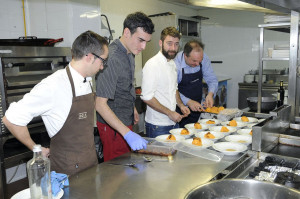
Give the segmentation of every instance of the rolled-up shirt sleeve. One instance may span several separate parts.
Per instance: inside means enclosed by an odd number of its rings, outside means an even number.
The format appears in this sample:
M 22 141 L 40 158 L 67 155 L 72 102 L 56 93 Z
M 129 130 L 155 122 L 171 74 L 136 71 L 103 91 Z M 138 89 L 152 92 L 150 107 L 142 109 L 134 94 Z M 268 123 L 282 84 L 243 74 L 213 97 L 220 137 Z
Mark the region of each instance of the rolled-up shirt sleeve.
M 145 65 L 143 69 L 142 87 L 142 92 L 141 99 L 144 100 L 150 100 L 154 97 L 156 89 L 157 83 L 156 78 L 157 76 L 155 68 L 157 64 L 152 64 L 151 61 L 148 61 Z
M 208 92 L 212 92 L 215 95 L 218 89 L 218 81 L 216 75 L 214 73 L 213 69 L 211 65 L 211 62 L 207 55 L 204 52 L 204 57 L 202 63 L 202 65 L 203 77 L 208 86 Z

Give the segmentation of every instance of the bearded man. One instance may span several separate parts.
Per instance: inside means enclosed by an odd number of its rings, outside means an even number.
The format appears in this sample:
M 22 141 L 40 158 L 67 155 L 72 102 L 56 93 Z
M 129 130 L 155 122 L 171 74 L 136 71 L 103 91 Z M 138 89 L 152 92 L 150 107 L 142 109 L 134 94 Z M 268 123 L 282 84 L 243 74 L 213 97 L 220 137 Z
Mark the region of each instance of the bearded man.
M 142 92 L 141 98 L 147 105 L 145 120 L 146 122 L 146 132 L 147 136 L 152 138 L 164 134 L 169 134 L 170 129 L 179 128 L 178 122 L 190 114 L 189 108 L 182 103 L 178 90 L 177 83 L 177 76 L 176 65 L 173 60 L 176 56 L 179 48 L 180 34 L 175 27 L 168 27 L 161 31 L 161 37 L 159 42 L 160 50 L 156 55 L 147 61 L 143 69 Z M 183 114 L 176 113 L 176 104 Z

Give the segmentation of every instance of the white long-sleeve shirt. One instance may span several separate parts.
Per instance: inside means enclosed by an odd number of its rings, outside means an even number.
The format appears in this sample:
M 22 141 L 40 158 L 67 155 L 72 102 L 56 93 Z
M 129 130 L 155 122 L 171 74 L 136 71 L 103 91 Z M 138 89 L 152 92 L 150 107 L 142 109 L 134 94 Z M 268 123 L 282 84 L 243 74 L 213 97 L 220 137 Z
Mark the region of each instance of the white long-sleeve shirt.
M 158 52 L 156 55 L 147 61 L 143 69 L 142 90 L 142 94 L 141 98 L 144 100 L 150 100 L 154 97 L 164 106 L 170 109 L 170 110 L 175 111 L 176 107 L 176 101 L 177 79 L 177 74 L 175 62 L 172 60 L 168 61 L 162 53 Z M 145 121 L 154 125 L 167 126 L 175 124 L 168 116 L 152 109 L 151 107 L 147 106 Z
M 50 138 L 52 137 L 61 129 L 67 118 L 72 104 L 72 92 L 71 85 L 68 78 L 67 74 L 66 69 L 61 69 L 44 79 L 33 88 L 29 93 L 25 94 L 23 98 L 17 102 L 11 103 L 5 115 L 10 122 L 16 125 L 22 126 L 26 126 L 34 117 L 41 116 L 42 118 Z M 76 96 L 79 96 L 91 93 L 92 91 L 89 82 L 92 79 L 88 77 L 85 83 L 83 82 L 84 78 L 74 69 L 69 65 L 71 74 L 74 82 Z

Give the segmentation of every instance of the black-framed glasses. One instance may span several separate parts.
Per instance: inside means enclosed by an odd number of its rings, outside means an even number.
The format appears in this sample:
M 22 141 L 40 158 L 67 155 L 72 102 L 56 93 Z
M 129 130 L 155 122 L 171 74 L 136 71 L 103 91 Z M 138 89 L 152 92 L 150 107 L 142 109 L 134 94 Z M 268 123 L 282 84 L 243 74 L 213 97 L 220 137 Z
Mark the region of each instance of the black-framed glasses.
M 100 59 L 101 60 L 103 65 L 106 66 L 107 66 L 107 59 L 104 59 L 94 53 L 90 53 L 92 54 L 96 57 Z

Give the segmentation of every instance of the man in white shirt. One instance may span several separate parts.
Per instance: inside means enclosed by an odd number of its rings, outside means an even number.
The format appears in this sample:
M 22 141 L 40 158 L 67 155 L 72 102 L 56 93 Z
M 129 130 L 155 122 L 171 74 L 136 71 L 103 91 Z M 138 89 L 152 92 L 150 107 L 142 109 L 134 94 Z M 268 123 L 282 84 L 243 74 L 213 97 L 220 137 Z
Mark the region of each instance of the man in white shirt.
M 161 33 L 161 37 L 159 43 L 161 50 L 153 57 L 147 61 L 143 69 L 142 92 L 141 98 L 147 105 L 145 120 L 146 122 L 146 133 L 148 137 L 155 137 L 164 134 L 168 134 L 170 129 L 178 128 L 178 122 L 180 122 L 182 118 L 187 116 L 190 112 L 189 108 L 184 105 L 181 100 L 177 88 L 177 75 L 175 62 L 173 61 L 178 51 L 179 47 L 180 33 L 173 27 L 166 27 Z M 181 115 L 175 111 L 177 105 L 184 115 Z
M 104 67 L 108 54 L 108 42 L 101 36 L 91 31 L 86 31 L 77 37 L 72 46 L 72 60 L 66 68 L 56 72 L 44 79 L 38 84 L 28 93 L 20 101 L 11 103 L 3 118 L 3 122 L 11 133 L 21 142 L 31 150 L 36 143 L 32 139 L 28 130 L 27 125 L 34 117 L 41 116 L 43 120 L 51 141 L 50 148 L 42 148 L 42 155 L 49 156 L 51 149 L 51 170 L 61 173 L 65 173 L 71 175 L 97 164 L 97 159 L 94 141 L 94 95 L 91 84 L 91 77 Z

